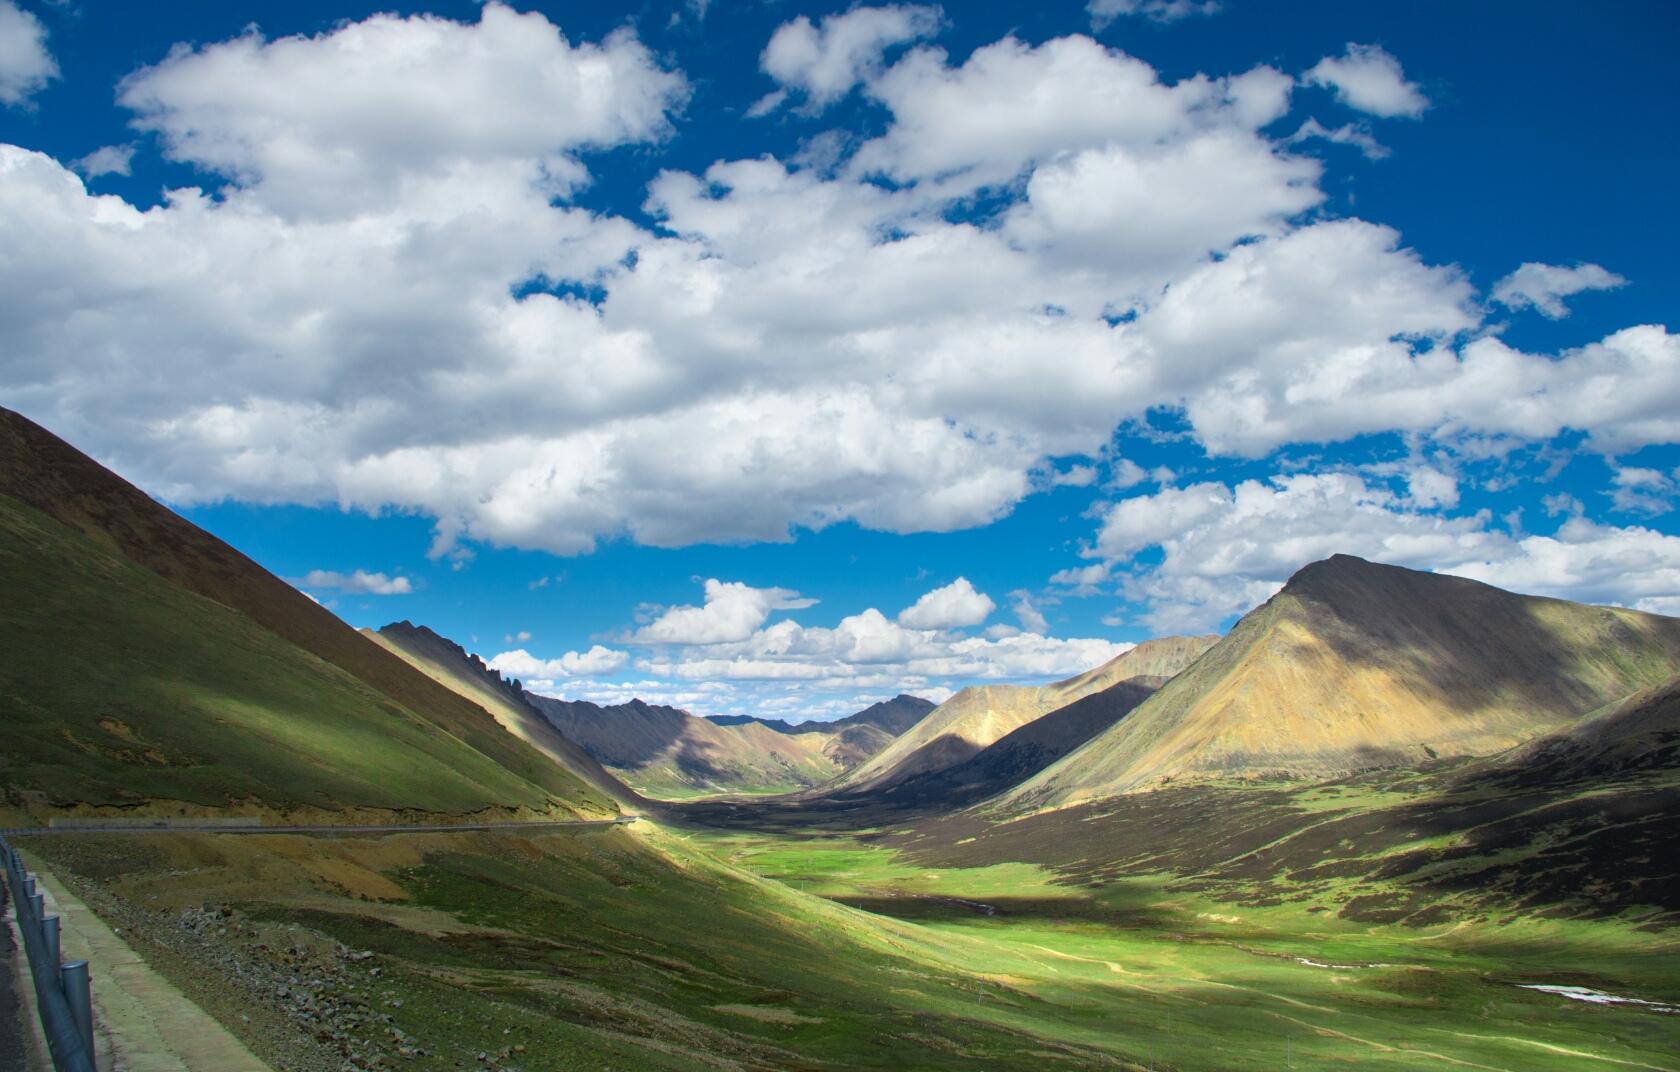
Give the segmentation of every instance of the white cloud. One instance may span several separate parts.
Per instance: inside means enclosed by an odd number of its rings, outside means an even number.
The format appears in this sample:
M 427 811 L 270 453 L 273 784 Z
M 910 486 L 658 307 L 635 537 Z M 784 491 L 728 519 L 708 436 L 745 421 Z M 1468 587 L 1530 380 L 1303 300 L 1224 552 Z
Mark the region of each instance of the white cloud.
M 1086 487 L 1095 483 L 1098 475 L 1096 467 L 1088 465 L 1074 465 L 1065 470 L 1059 470 L 1050 474 L 1050 481 L 1052 486 L 1063 487 Z
M 1453 476 L 1434 467 L 1426 465 L 1419 465 L 1409 470 L 1406 475 L 1411 503 L 1419 508 L 1454 507 L 1459 503 L 1459 490 L 1457 481 Z
M 1680 595 L 1680 539 L 1640 528 L 1611 528 L 1573 516 L 1553 535 L 1516 538 L 1491 528 L 1486 513 L 1457 518 L 1418 510 L 1414 502 L 1350 473 L 1286 475 L 1234 485 L 1207 483 L 1124 500 L 1108 510 L 1092 553 L 1120 563 L 1148 546 L 1161 549 L 1160 564 L 1135 570 L 1125 579 L 1126 597 L 1149 606 L 1143 620 L 1160 633 L 1209 628 L 1266 600 L 1303 564 L 1341 552 L 1387 563 L 1468 576 L 1515 591 L 1586 601 L 1626 604 Z
M 1507 539 L 1486 531 L 1484 518 L 1451 518 L 1415 511 L 1389 490 L 1348 473 L 1280 475 L 1266 482 L 1248 480 L 1234 486 L 1209 482 L 1124 500 L 1111 507 L 1099 530 L 1093 553 L 1121 562 L 1147 547 L 1161 548 L 1161 564 L 1136 572 L 1125 581 L 1127 598 L 1149 604 L 1144 619 L 1157 632 L 1191 631 L 1211 627 L 1264 601 L 1301 565 L 1339 553 L 1420 568 L 1465 562 Z
M 1010 593 L 1012 610 L 1026 635 L 1041 635 L 1048 632 L 1048 623 L 1044 615 L 1035 605 L 1031 594 L 1025 590 L 1015 590 Z
M 1111 568 L 1110 563 L 1095 563 L 1082 567 L 1072 567 L 1055 572 L 1050 577 L 1048 582 L 1051 586 L 1068 589 L 1071 595 L 1086 596 L 1095 594 L 1098 590 L 1097 586 L 1108 580 Z
M 801 91 L 812 105 L 819 108 L 845 96 L 853 87 L 879 73 L 885 52 L 893 46 L 933 36 L 941 24 L 940 8 L 929 6 L 894 5 L 878 7 L 855 7 L 841 14 L 826 16 L 816 25 L 804 14 L 778 27 L 761 56 L 761 68 L 785 88 Z M 760 102 L 759 114 L 776 106 L 772 103 Z
M 1442 570 L 1515 591 L 1596 603 L 1614 603 L 1668 614 L 1658 607 L 1675 607 L 1680 597 L 1680 537 L 1637 526 L 1621 528 L 1601 525 L 1580 516 L 1567 519 L 1554 536 L 1526 536 L 1502 557 L 1468 561 Z
M 709 578 L 704 584 L 704 606 L 673 606 L 635 633 L 634 640 L 646 644 L 706 645 L 745 640 L 764 624 L 772 611 L 806 608 L 815 604 L 817 600 L 803 598 L 796 592 L 781 588 L 754 588 L 740 582 L 724 582 Z
M 1333 129 L 1327 128 L 1315 118 L 1308 118 L 1287 140 L 1287 144 L 1296 144 L 1305 141 L 1319 139 L 1358 148 L 1367 159 L 1374 160 L 1384 159 L 1391 155 L 1390 151 L 1378 141 L 1364 125 L 1349 123 Z
M 373 595 L 409 595 L 413 590 L 410 579 L 403 576 L 389 576 L 382 572 L 374 572 L 358 569 L 348 573 L 313 569 L 297 582 L 300 587 Z
M 882 172 L 901 181 L 927 180 L 952 193 L 1009 182 L 1035 162 L 1089 149 L 1167 147 L 1200 131 L 1258 129 L 1287 111 L 1291 79 L 1266 66 L 1224 80 L 1198 76 L 1167 86 L 1149 64 L 1080 36 L 1057 38 L 1035 47 L 1010 38 L 976 49 L 960 67 L 949 67 L 942 49 L 917 48 L 868 85 L 868 92 L 892 109 L 894 121 L 888 132 L 859 149 L 853 167 L 862 172 Z
M 992 599 L 975 589 L 965 577 L 959 577 L 950 584 L 931 590 L 922 596 L 911 606 L 901 611 L 897 617 L 899 623 L 912 629 L 942 629 L 966 627 L 981 624 L 997 606 Z
M 1673 509 L 1673 498 L 1680 490 L 1674 478 L 1656 469 L 1629 466 L 1618 468 L 1613 472 L 1611 497 L 1614 508 L 1620 511 L 1655 516 L 1667 513 Z
M 72 167 L 85 177 L 90 179 L 109 174 L 128 176 L 131 172 L 131 162 L 137 147 L 131 144 L 104 146 L 72 162 Z
M 1129 488 L 1141 483 L 1149 478 L 1149 473 L 1131 459 L 1122 458 L 1111 464 L 1110 477 L 1106 485 L 1110 488 L 1119 489 Z
M 1627 280 L 1597 264 L 1585 263 L 1570 267 L 1528 262 L 1497 282 L 1492 293 L 1493 299 L 1515 310 L 1531 306 L 1549 319 L 1559 319 L 1568 316 L 1569 311 L 1562 299 L 1584 291 L 1612 289 L 1625 285 Z
M 197 163 L 221 188 L 172 190 L 150 210 L 102 195 L 47 155 L 0 146 L 0 321 L 9 327 L 0 387 L 8 402 L 181 504 L 223 498 L 413 511 L 436 519 L 439 556 L 474 541 L 579 554 L 618 537 L 656 546 L 771 540 L 844 522 L 888 532 L 946 531 L 994 522 L 1031 495 L 1106 460 L 1117 427 L 1168 410 L 1213 455 L 1262 455 L 1278 446 L 1401 430 L 1458 447 L 1482 437 L 1542 439 L 1577 428 L 1595 451 L 1616 452 L 1680 436 L 1680 344 L 1661 326 L 1634 327 L 1564 355 L 1521 353 L 1488 336 L 1479 297 L 1458 269 L 1426 263 L 1390 229 L 1360 220 L 1302 220 L 1322 202 L 1321 167 L 1263 131 L 1287 111 L 1293 80 L 1270 68 L 1165 83 L 1147 63 L 1082 37 L 983 45 L 959 64 L 927 47 L 861 76 L 887 114 L 879 137 L 822 171 L 766 157 L 660 174 L 647 187 L 648 226 L 553 199 L 585 180 L 592 147 L 662 138 L 685 84 L 627 34 L 575 45 L 541 17 L 488 5 L 477 23 L 380 16 L 311 38 L 245 38 L 183 50 L 125 83 L 123 96 L 175 156 Z M 981 186 L 997 188 L 1001 207 L 982 222 L 951 222 Z M 1115 486 L 1136 483 L 1135 463 L 1110 463 Z
M 886 687 L 901 691 L 918 691 L 929 679 L 970 680 L 1031 680 L 1077 673 L 1115 657 L 1131 645 L 1086 638 L 1061 639 L 1025 632 L 983 637 L 960 636 L 933 630 L 911 630 L 896 624 L 872 608 L 844 619 L 835 628 L 805 627 L 784 620 L 734 645 L 721 645 L 643 659 L 636 665 L 658 676 L 695 680 L 796 682 L 815 689 Z
M 1086 9 L 1091 18 L 1093 27 L 1100 29 L 1122 16 L 1138 16 L 1162 23 L 1170 23 L 1194 16 L 1212 15 L 1222 9 L 1219 0 L 1089 0 Z
M 622 667 L 629 657 L 626 652 L 610 649 L 597 644 L 585 652 L 570 651 L 556 659 L 539 659 L 522 648 L 503 652 L 488 660 L 487 666 L 506 675 L 535 682 L 577 677 L 589 677 L 612 673 Z
M 521 630 L 515 633 L 504 634 L 504 643 L 510 644 L 528 642 L 532 637 L 532 633 L 527 630 Z
M 59 76 L 58 66 L 46 45 L 47 31 L 37 17 L 8 0 L 0 0 L 0 104 L 15 107 L 24 105 L 51 80 Z
M 1302 76 L 1304 82 L 1334 89 L 1338 100 L 1349 107 L 1384 118 L 1421 116 L 1430 104 L 1417 84 L 1406 80 L 1400 62 L 1380 46 L 1349 43 L 1343 56 L 1323 58 Z
M 136 113 L 135 127 L 159 134 L 170 157 L 196 164 L 263 190 L 263 204 L 290 213 L 340 216 L 413 195 L 424 177 L 458 188 L 485 172 L 563 194 L 586 179 L 574 151 L 658 138 L 667 128 L 669 113 L 687 94 L 683 77 L 663 69 L 633 35 L 621 31 L 600 44 L 572 45 L 544 16 L 489 2 L 474 25 L 431 16 L 376 15 L 316 36 L 265 40 L 254 29 L 231 41 L 175 50 L 164 60 L 123 80 L 119 102 Z

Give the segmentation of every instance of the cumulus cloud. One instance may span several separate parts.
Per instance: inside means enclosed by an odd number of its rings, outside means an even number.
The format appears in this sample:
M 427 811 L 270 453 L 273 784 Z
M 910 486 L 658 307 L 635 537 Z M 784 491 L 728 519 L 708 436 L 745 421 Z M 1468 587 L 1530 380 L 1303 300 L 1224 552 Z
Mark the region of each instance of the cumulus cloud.
M 47 47 L 47 31 L 37 17 L 19 7 L 11 0 L 0 0 L 0 104 L 16 107 L 28 104 L 30 98 L 60 73 L 57 64 Z
M 1667 614 L 1680 605 L 1680 538 L 1637 525 L 1623 528 L 1598 524 L 1582 517 L 1571 517 L 1552 536 L 1526 536 L 1498 558 L 1474 559 L 1441 570 L 1515 591 L 1597 603 L 1613 603 Z
M 1230 485 L 1212 481 L 1114 503 L 1103 518 L 1091 554 L 1123 565 L 1144 548 L 1159 548 L 1160 564 L 1132 569 L 1122 580 L 1128 598 L 1148 606 L 1143 619 L 1159 633 L 1206 629 L 1269 599 L 1298 567 L 1340 552 L 1376 561 L 1469 576 L 1516 591 L 1587 601 L 1635 605 L 1680 594 L 1680 539 L 1639 528 L 1612 528 L 1571 516 L 1553 536 L 1515 537 L 1491 528 L 1487 514 L 1453 517 L 1419 507 L 1415 492 L 1404 498 L 1382 484 L 1348 473 L 1282 475 Z
M 1400 62 L 1380 46 L 1350 43 L 1343 55 L 1323 58 L 1303 75 L 1303 82 L 1334 89 L 1338 101 L 1352 108 L 1383 118 L 1403 117 L 1417 118 L 1428 108 L 1429 102 L 1417 84 L 1405 79 Z
M 1425 464 L 1410 468 L 1406 475 L 1411 503 L 1419 508 L 1453 507 L 1459 502 L 1459 490 L 1457 481 L 1453 476 L 1437 468 Z
M 940 8 L 931 6 L 894 5 L 878 7 L 855 7 L 843 13 L 827 16 L 815 24 L 804 14 L 778 27 L 761 56 L 761 68 L 786 89 L 800 91 L 816 109 L 842 98 L 857 85 L 879 73 L 886 51 L 893 46 L 933 36 L 938 30 L 942 19 Z M 776 106 L 782 98 L 779 94 L 761 101 L 754 109 L 761 114 Z
M 1491 294 L 1494 300 L 1514 310 L 1532 307 L 1549 319 L 1560 319 L 1568 316 L 1569 310 L 1562 299 L 1584 291 L 1612 289 L 1625 285 L 1627 280 L 1597 264 L 1585 263 L 1570 267 L 1528 262 L 1497 282 Z
M 816 600 L 801 597 L 797 592 L 781 588 L 755 588 L 740 582 L 725 582 L 708 578 L 704 584 L 704 605 L 671 607 L 635 633 L 634 638 L 639 643 L 694 645 L 741 641 L 752 635 L 768 618 L 772 611 L 807 608 L 815 604 Z
M 131 162 L 136 149 L 133 144 L 104 146 L 72 162 L 72 167 L 83 176 L 90 179 L 109 174 L 128 176 L 131 172 Z
M 1114 145 L 1140 150 L 1153 145 L 1170 146 L 1201 131 L 1258 129 L 1287 111 L 1291 79 L 1264 65 L 1230 78 L 1212 79 L 1200 76 L 1167 85 L 1148 63 L 1079 35 L 1030 46 L 1011 37 L 975 50 L 961 66 L 952 67 L 941 49 L 917 48 L 869 84 L 867 91 L 893 111 L 893 123 L 886 133 L 860 148 L 853 165 L 861 172 L 881 172 L 901 181 L 937 180 L 941 190 L 954 192 L 1009 182 L 1036 161 Z
M 1111 568 L 1110 563 L 1094 563 L 1083 567 L 1072 567 L 1055 572 L 1050 577 L 1048 583 L 1053 587 L 1067 589 L 1070 595 L 1087 596 L 1097 593 L 1099 585 L 1108 580 Z
M 1628 466 L 1618 468 L 1613 472 L 1611 494 L 1612 504 L 1617 511 L 1657 516 L 1673 510 L 1673 498 L 1680 490 L 1675 478 L 1658 470 L 1646 467 Z
M 966 578 L 960 577 L 950 584 L 931 590 L 922 596 L 911 606 L 901 611 L 896 618 L 899 623 L 913 629 L 941 629 L 965 627 L 981 624 L 997 606 L 990 597 L 976 590 Z
M 687 94 L 683 76 L 665 70 L 634 36 L 621 31 L 600 44 L 573 45 L 544 16 L 489 2 L 474 25 L 431 16 L 377 15 L 318 35 L 266 40 L 254 29 L 230 41 L 174 50 L 160 63 L 137 71 L 122 82 L 118 102 L 135 112 L 134 127 L 158 134 L 170 156 L 263 189 L 263 204 L 302 214 L 345 215 L 414 193 L 423 176 L 453 186 L 511 179 L 537 184 L 547 193 L 564 194 L 586 179 L 575 151 L 657 138 L 667 129 L 669 113 Z
M 636 665 L 656 675 L 697 680 L 797 682 L 812 688 L 888 687 L 903 691 L 917 691 L 932 679 L 975 680 L 1031 680 L 1077 673 L 1114 657 L 1131 646 L 1093 638 L 1056 638 L 1025 632 L 995 637 L 965 636 L 937 630 L 910 630 L 871 608 L 841 620 L 835 627 L 804 627 L 793 621 L 782 621 L 736 643 L 646 658 Z
M 488 667 L 511 677 L 536 681 L 552 681 L 556 679 L 597 676 L 611 673 L 621 668 L 628 659 L 627 653 L 596 644 L 584 652 L 570 651 L 555 659 L 536 658 L 524 649 L 516 649 L 499 653 L 488 661 Z
M 92 193 L 78 175 L 44 154 L 0 146 L 0 316 L 9 331 L 0 384 L 7 400 L 173 502 L 232 498 L 416 511 L 436 520 L 439 556 L 474 541 L 579 554 L 618 537 L 656 546 L 770 540 L 845 522 L 888 532 L 946 531 L 995 522 L 1031 495 L 1106 458 L 1117 427 L 1166 410 L 1212 455 L 1260 456 L 1283 445 L 1402 431 L 1451 445 L 1483 437 L 1543 439 L 1577 429 L 1595 451 L 1620 452 L 1680 435 L 1680 348 L 1664 327 L 1636 326 L 1565 354 L 1523 353 L 1486 334 L 1481 300 L 1460 270 L 1426 262 L 1391 229 L 1356 219 L 1320 219 L 1323 168 L 1265 130 L 1288 111 L 1293 79 L 1269 67 L 1168 81 L 1146 62 L 1083 37 L 985 44 L 959 62 L 928 46 L 857 67 L 865 93 L 884 109 L 879 135 L 822 170 L 770 157 L 720 161 L 699 174 L 668 169 L 649 182 L 642 223 L 570 203 L 596 149 L 663 139 L 687 87 L 630 34 L 574 43 L 545 19 L 489 4 L 474 23 L 380 15 L 309 38 L 244 37 L 179 50 L 124 82 L 121 99 L 173 157 L 197 165 L 212 188 L 172 190 L 151 209 Z M 1112 464 L 1113 486 L 1139 482 L 1131 467 Z
M 1089 0 L 1086 9 L 1095 28 L 1102 29 L 1122 16 L 1137 16 L 1161 23 L 1170 23 L 1194 16 L 1212 15 L 1221 9 L 1220 0 Z
M 389 576 L 382 572 L 374 572 L 358 569 L 348 573 L 323 570 L 312 570 L 296 582 L 301 587 L 357 594 L 389 596 L 410 594 L 413 590 L 410 578 L 403 576 Z

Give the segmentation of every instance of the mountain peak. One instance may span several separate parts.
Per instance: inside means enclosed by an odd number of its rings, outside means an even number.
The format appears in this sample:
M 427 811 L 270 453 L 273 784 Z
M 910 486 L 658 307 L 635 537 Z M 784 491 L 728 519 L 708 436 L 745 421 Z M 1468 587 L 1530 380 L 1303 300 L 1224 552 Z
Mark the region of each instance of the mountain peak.
M 1618 608 L 1597 607 L 1508 592 L 1477 581 L 1337 555 L 1302 567 L 1273 599 L 1244 617 L 1221 642 L 1122 721 L 1012 793 L 1013 802 L 1039 808 L 1110 795 L 1174 780 L 1237 777 L 1318 777 L 1437 758 L 1488 755 L 1566 727 L 1583 714 L 1636 690 L 1668 680 L 1680 669 L 1680 621 Z

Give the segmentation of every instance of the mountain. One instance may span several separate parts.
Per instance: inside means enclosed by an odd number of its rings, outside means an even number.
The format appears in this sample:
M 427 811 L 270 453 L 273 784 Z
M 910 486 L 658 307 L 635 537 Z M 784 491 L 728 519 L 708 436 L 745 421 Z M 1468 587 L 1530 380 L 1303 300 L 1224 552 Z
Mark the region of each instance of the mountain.
M 751 722 L 756 722 L 782 733 L 800 733 L 818 729 L 836 729 L 859 725 L 875 726 L 884 731 L 889 740 L 913 726 L 934 709 L 936 705 L 921 697 L 900 694 L 892 699 L 880 702 L 844 718 L 826 722 L 811 721 L 796 723 L 747 715 L 710 716 L 712 721 L 720 725 L 739 725 Z
M 1243 618 L 1221 642 L 1127 718 L 1013 791 L 1001 803 L 1015 809 L 1055 807 L 1173 781 L 1272 776 L 1319 778 L 1375 767 L 1409 765 L 1438 758 L 1489 755 L 1572 725 L 1579 717 L 1640 689 L 1660 685 L 1680 670 L 1680 619 L 1514 594 L 1472 580 L 1404 569 L 1339 555 L 1302 568 L 1273 599 Z
M 637 698 L 625 704 L 606 706 L 527 693 L 528 701 L 563 734 L 636 789 L 653 797 L 676 798 L 711 792 L 789 792 L 819 784 L 843 772 L 846 748 L 859 747 L 855 739 L 821 729 L 786 735 L 755 721 L 727 726 L 674 707 L 647 704 Z M 848 728 L 878 734 L 883 731 L 865 726 Z
M 459 814 L 500 807 L 544 814 L 613 813 L 617 806 L 570 771 L 505 731 L 488 712 L 416 671 L 229 546 L 174 514 L 67 444 L 13 412 L 0 410 L 0 643 L 0 694 L 6 701 L 6 747 L 0 750 L 0 790 L 13 813 L 87 806 L 157 809 L 380 809 Z
M 1499 780 L 1521 786 L 1554 785 L 1571 782 L 1608 781 L 1655 771 L 1680 771 L 1680 677 L 1641 691 L 1581 719 L 1562 731 L 1539 739 L 1492 760 L 1486 769 Z
M 1120 720 L 1149 698 L 1167 679 L 1152 675 L 1123 680 L 1019 727 L 959 764 L 906 777 L 880 792 L 880 798 L 894 803 L 963 807 L 994 796 L 1022 782 Z
M 518 684 L 507 680 L 461 646 L 423 626 L 401 621 L 364 634 L 433 679 L 485 709 L 510 733 L 575 773 L 601 792 L 625 806 L 639 807 L 647 803 L 578 745 L 565 737 L 539 712 Z
M 1170 637 L 1145 642 L 1097 668 L 1065 680 L 1044 686 L 974 685 L 958 692 L 869 760 L 825 788 L 825 792 L 852 795 L 880 790 L 916 775 L 952 767 L 967 760 L 1011 732 L 1047 714 L 1126 679 L 1141 677 L 1169 678 L 1183 670 L 1220 638 L 1211 635 L 1199 637 Z

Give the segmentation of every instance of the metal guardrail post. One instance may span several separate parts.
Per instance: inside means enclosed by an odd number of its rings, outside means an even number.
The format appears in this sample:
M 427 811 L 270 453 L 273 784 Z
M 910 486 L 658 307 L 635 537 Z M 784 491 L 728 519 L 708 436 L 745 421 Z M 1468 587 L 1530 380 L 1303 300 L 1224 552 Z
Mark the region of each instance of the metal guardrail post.
M 46 952 L 47 962 L 55 971 L 62 984 L 61 921 L 59 916 L 44 916 L 40 921 L 43 938 L 43 946 Z
M 90 1056 L 94 1053 L 93 1028 L 89 967 L 87 960 L 78 960 L 62 965 L 61 973 L 64 996 L 79 1036 Z
M 0 840 L 0 856 L 4 856 L 6 876 L 3 892 L 13 904 L 33 980 L 42 1025 L 55 1072 L 97 1072 L 94 1060 L 91 997 L 87 961 L 79 961 L 64 966 L 59 963 L 61 919 L 44 915 L 44 896 L 36 890 L 35 880 L 23 869 L 21 856 Z

